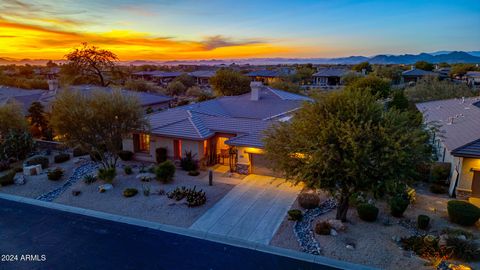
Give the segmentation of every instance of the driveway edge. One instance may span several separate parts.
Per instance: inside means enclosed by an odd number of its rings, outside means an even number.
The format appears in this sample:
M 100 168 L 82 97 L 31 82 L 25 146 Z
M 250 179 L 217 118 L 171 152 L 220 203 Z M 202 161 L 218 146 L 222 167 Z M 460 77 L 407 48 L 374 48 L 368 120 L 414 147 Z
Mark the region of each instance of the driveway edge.
M 0 199 L 1 199 L 38 206 L 61 211 L 117 222 L 148 228 L 161 231 L 210 241 L 248 249 L 255 250 L 267 253 L 291 258 L 341 269 L 354 269 L 365 270 L 376 269 L 370 267 L 332 259 L 323 256 L 315 255 L 273 246 L 251 242 L 243 240 L 199 231 L 180 227 L 153 222 L 135 218 L 113 214 L 87 209 L 60 204 L 52 202 L 48 202 L 4 193 L 0 193 Z

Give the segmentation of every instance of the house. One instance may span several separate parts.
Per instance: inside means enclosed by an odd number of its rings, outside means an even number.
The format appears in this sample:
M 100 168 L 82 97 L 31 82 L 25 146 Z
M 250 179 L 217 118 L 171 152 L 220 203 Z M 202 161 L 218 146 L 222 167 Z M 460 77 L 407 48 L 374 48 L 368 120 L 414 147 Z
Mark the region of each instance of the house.
M 198 71 L 190 72 L 189 75 L 195 78 L 197 85 L 201 87 L 206 87 L 210 86 L 210 85 L 209 81 L 211 77 L 215 76 L 216 72 L 215 70 L 202 70 Z
M 183 74 L 185 72 L 175 72 L 161 71 L 155 70 L 157 71 L 144 71 L 136 72 L 131 75 L 132 79 L 141 79 L 149 81 L 153 81 L 156 82 L 161 85 L 166 85 L 174 79 L 179 76 Z
M 314 81 L 314 85 L 321 87 L 328 87 L 339 86 L 341 83 L 341 78 L 350 72 L 348 69 L 338 68 L 323 68 L 318 71 L 318 72 L 313 74 L 312 76 Z
M 149 132 L 137 132 L 123 141 L 123 148 L 134 152 L 137 160 L 156 162 L 156 149 L 161 148 L 166 149 L 168 158 L 175 160 L 181 159 L 187 152 L 191 152 L 201 164 L 208 166 L 219 163 L 231 166 L 230 170 L 245 174 L 251 173 L 262 174 L 273 174 L 263 154 L 263 132 L 270 126 L 279 121 L 287 121 L 292 117 L 292 113 L 301 107 L 303 102 L 312 100 L 310 98 L 266 87 L 259 82 L 251 82 L 252 89 L 250 93 L 237 96 L 227 96 L 179 107 L 148 115 L 150 126 Z
M 449 194 L 452 196 L 457 196 L 469 198 L 480 198 L 480 97 L 455 99 L 433 101 L 416 104 L 416 106 L 423 114 L 425 121 L 429 124 L 438 126 L 438 131 L 433 139 L 433 143 L 437 153 L 438 161 L 451 163 L 451 173 Z
M 465 75 L 466 80 L 468 85 L 476 89 L 476 88 L 480 86 L 480 71 L 468 71 Z
M 286 69 L 274 70 L 269 70 L 263 69 L 265 70 L 258 70 L 252 71 L 246 74 L 246 76 L 250 77 L 251 81 L 256 82 L 261 82 L 268 85 L 269 84 L 279 80 L 281 77 L 286 76 L 293 74 L 294 74 L 294 71 Z
M 434 72 L 430 71 L 426 71 L 421 69 L 417 69 L 412 66 L 413 67 L 409 70 L 405 71 L 402 72 L 402 79 L 404 83 L 408 83 L 412 82 L 414 83 L 423 78 L 427 76 L 430 76 L 439 77 L 439 73 Z
M 48 91 L 44 90 L 27 90 L 18 88 L 10 87 L 0 86 L 0 106 L 11 103 L 15 103 L 20 105 L 23 114 L 27 114 L 30 107 L 33 102 L 41 102 L 45 106 L 48 104 L 53 92 Z

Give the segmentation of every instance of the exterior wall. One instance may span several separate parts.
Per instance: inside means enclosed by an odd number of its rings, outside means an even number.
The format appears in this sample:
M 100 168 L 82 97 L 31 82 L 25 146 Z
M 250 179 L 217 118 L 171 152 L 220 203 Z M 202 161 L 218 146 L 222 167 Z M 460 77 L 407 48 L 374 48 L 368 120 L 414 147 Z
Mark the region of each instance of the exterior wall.
M 263 153 L 263 150 L 259 148 L 245 147 L 237 147 L 238 153 L 237 172 L 241 174 L 248 174 L 251 172 L 251 168 L 250 153 L 256 154 L 260 154 Z
M 472 183 L 473 177 L 473 173 L 472 168 L 480 168 L 480 159 L 468 158 L 463 158 L 462 167 L 460 173 L 459 182 L 457 188 L 458 190 L 466 192 L 471 192 Z
M 173 144 L 174 138 L 163 137 L 159 136 L 150 136 L 150 149 L 149 153 L 135 153 L 135 159 L 145 161 L 152 162 L 156 162 L 156 148 L 167 148 L 167 157 L 172 160 L 174 152 L 173 149 Z M 195 154 L 195 159 L 200 159 L 204 156 L 203 141 L 182 140 L 182 147 L 181 152 L 183 156 L 186 151 L 191 151 L 194 156 Z M 134 144 L 132 138 L 128 138 L 123 140 L 123 149 L 134 152 Z

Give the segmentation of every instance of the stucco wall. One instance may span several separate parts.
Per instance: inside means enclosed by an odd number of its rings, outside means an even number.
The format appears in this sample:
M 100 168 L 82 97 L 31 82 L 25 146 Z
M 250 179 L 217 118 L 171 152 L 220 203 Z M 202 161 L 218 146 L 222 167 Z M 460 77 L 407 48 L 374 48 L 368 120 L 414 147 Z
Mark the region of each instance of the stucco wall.
M 123 139 L 122 144 L 122 149 L 128 151 L 130 151 L 134 152 L 134 148 L 133 139 L 131 138 L 126 138 L 128 139 Z
M 471 188 L 473 176 L 473 171 L 470 169 L 475 168 L 480 168 L 480 159 L 467 158 L 463 158 L 462 166 L 460 176 L 460 180 L 458 184 L 458 189 L 471 192 Z

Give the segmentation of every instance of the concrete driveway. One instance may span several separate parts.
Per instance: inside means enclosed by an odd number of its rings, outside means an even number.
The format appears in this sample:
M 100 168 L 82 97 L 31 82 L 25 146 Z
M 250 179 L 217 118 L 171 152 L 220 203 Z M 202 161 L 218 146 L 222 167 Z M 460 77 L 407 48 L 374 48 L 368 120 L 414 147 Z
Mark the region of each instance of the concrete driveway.
M 281 178 L 275 178 L 270 176 L 252 175 L 247 176 L 242 182 L 235 187 L 222 199 L 196 221 L 190 228 L 196 230 L 233 238 L 241 239 L 259 243 L 268 244 L 277 230 L 301 189 L 301 186 L 295 186 Z

